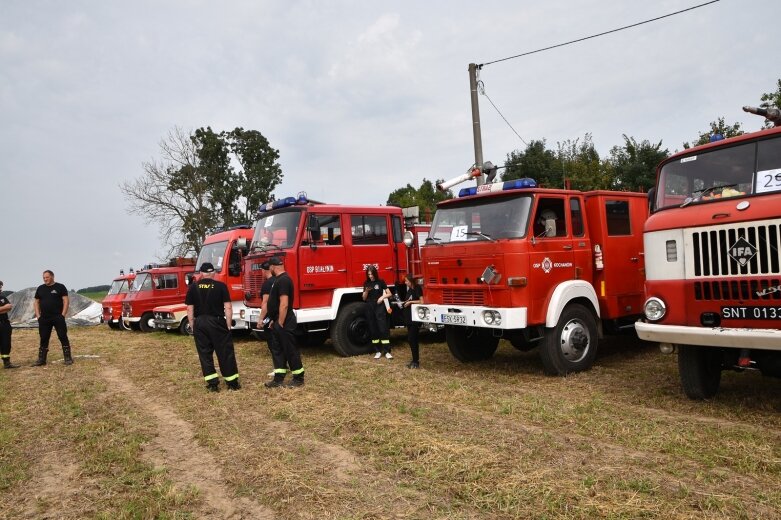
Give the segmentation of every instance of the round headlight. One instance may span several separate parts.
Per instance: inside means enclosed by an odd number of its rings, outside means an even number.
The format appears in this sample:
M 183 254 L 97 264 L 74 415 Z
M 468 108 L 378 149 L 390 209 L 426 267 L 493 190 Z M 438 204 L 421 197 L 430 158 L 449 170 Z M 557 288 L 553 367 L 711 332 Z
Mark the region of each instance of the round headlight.
M 417 314 L 419 319 L 424 320 L 428 320 L 429 314 L 429 309 L 425 307 L 420 306 L 418 307 L 417 308 Z
M 666 313 L 666 307 L 664 303 L 661 299 L 654 297 L 648 299 L 645 303 L 644 308 L 644 313 L 647 319 L 651 321 L 657 321 L 663 318 Z
M 483 311 L 482 315 L 483 319 L 484 322 L 489 325 L 493 324 L 494 320 L 494 315 L 493 311 L 487 310 Z

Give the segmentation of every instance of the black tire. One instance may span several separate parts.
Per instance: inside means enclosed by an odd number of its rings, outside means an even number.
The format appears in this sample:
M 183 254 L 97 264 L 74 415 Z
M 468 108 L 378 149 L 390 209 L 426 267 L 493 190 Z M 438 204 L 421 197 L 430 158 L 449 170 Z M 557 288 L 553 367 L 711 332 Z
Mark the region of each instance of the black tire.
M 539 351 L 545 372 L 550 375 L 557 375 L 562 376 L 570 373 L 588 370 L 592 365 L 597 353 L 598 341 L 596 321 L 592 312 L 581 304 L 569 304 L 563 311 L 556 326 L 545 330 Z
M 370 342 L 370 335 L 368 323 L 364 314 L 364 303 L 360 302 L 351 302 L 342 307 L 338 312 L 337 316 L 332 324 L 330 334 L 334 348 L 338 354 L 345 357 L 369 353 L 373 349 Z
M 678 345 L 678 361 L 681 384 L 685 394 L 691 399 L 699 400 L 711 398 L 717 393 L 720 385 L 722 367 L 721 358 L 721 349 L 687 345 Z
M 510 338 L 510 342 L 513 347 L 520 351 L 525 352 L 529 351 L 533 349 L 537 346 L 538 342 L 532 342 L 524 335 L 514 335 Z
M 139 322 L 129 322 L 130 330 L 136 331 L 140 331 L 141 330 L 141 326 Z
M 185 335 L 192 335 L 192 329 L 189 323 L 188 317 L 184 317 L 182 320 L 178 329 L 180 334 Z
M 156 330 L 154 323 L 154 316 L 151 312 L 147 312 L 142 315 L 139 323 L 139 327 L 142 332 L 152 332 Z
M 493 356 L 498 346 L 499 338 L 493 336 L 492 330 L 469 327 L 446 325 L 445 330 L 446 341 L 451 354 L 457 359 L 462 362 L 468 362 L 484 360 L 488 359 Z
M 110 322 L 106 322 L 109 328 L 113 330 L 119 330 L 120 328 L 120 327 L 119 323 L 115 323 L 108 321 Z

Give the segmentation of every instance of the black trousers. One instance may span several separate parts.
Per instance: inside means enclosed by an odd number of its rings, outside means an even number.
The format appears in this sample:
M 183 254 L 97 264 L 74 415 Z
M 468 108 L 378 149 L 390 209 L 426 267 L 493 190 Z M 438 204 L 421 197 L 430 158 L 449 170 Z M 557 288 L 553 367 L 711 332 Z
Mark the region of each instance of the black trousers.
M 412 361 L 419 362 L 419 342 L 418 340 L 420 327 L 420 323 L 415 322 L 407 325 L 408 331 L 408 342 L 410 346 L 412 357 Z
M 70 345 L 67 333 L 67 325 L 64 316 L 59 314 L 52 316 L 41 316 L 38 321 L 40 340 L 40 349 L 44 351 L 48 351 L 49 341 L 51 336 L 52 328 L 54 328 L 60 342 L 63 347 L 69 347 Z
M 0 355 L 5 356 L 10 355 L 11 349 L 12 327 L 9 321 L 0 321 Z
M 196 317 L 193 329 L 195 343 L 204 378 L 208 381 L 217 378 L 213 354 L 216 353 L 222 375 L 226 381 L 232 381 L 238 378 L 238 370 L 232 337 L 224 318 L 206 315 Z
M 387 311 L 384 304 L 376 304 L 376 302 L 366 302 L 365 312 L 365 316 L 367 320 L 372 341 L 377 346 L 376 340 L 385 340 L 383 343 L 386 348 L 390 337 Z
M 287 328 L 281 327 L 275 320 L 272 326 L 272 333 L 275 339 L 270 342 L 269 347 L 272 348 L 272 360 L 274 365 L 275 373 L 284 375 L 288 368 L 293 375 L 303 375 L 304 372 L 300 354 L 297 347 L 293 331 Z

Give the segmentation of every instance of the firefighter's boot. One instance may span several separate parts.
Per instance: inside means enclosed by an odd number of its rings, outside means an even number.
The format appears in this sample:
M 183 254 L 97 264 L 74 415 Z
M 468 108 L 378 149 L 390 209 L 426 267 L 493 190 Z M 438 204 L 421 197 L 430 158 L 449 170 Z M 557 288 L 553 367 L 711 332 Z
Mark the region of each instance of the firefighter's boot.
M 283 386 L 285 375 L 284 373 L 275 373 L 273 379 L 264 383 L 265 388 L 275 388 Z
M 300 387 L 304 386 L 304 374 L 298 374 L 293 376 L 291 380 L 287 383 L 285 385 L 286 388 L 293 388 Z
M 48 349 L 39 348 L 39 352 L 37 361 L 31 366 L 41 366 L 46 365 L 48 350 Z
M 3 362 L 3 367 L 4 369 L 8 369 L 19 368 L 19 365 L 13 364 L 10 360 L 10 356 L 7 356 L 2 358 Z
M 73 359 L 71 353 L 71 347 L 69 346 L 63 346 L 64 364 L 67 365 L 72 365 L 73 363 Z

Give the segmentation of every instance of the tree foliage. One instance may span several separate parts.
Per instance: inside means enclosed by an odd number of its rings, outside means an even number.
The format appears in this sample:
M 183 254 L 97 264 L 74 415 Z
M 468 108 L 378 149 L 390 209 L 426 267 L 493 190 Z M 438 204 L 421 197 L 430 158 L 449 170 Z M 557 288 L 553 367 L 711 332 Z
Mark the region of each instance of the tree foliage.
M 726 138 L 735 137 L 743 134 L 744 133 L 739 122 L 729 125 L 725 123 L 725 118 L 720 116 L 717 120 L 710 123 L 710 128 L 704 132 L 699 133 L 698 138 L 691 143 L 687 142 L 683 143 L 684 150 L 685 149 L 709 143 L 712 135 L 719 134 Z
M 662 140 L 655 144 L 647 140 L 639 142 L 634 138 L 623 134 L 624 146 L 615 146 L 611 149 L 609 161 L 612 167 L 613 182 L 611 188 L 629 191 L 646 191 L 654 186 L 656 178 L 656 166 L 670 155 L 669 149 L 662 149 Z
M 198 253 L 205 237 L 219 228 L 250 222 L 260 202 L 270 200 L 272 191 L 282 180 L 281 168 L 277 161 L 280 156 L 259 131 L 237 128 L 228 132 L 215 133 L 209 126 L 188 134 L 176 127 L 159 143 L 161 158 L 143 163 L 144 174 L 139 178 L 119 185 L 129 203 L 128 212 L 144 216 L 148 223 L 156 223 L 160 228 L 161 238 L 168 247 L 167 256 L 181 255 L 193 252 Z
M 424 178 L 420 187 L 416 189 L 410 183 L 404 187 L 397 189 L 390 194 L 387 200 L 387 205 L 391 206 L 406 207 L 418 206 L 421 216 L 429 214 L 433 215 L 436 209 L 437 203 L 453 197 L 451 190 L 442 191 L 436 190 L 436 184 L 443 181 L 440 179 L 434 182 Z
M 505 170 L 501 177 L 503 181 L 525 178 L 534 178 L 539 185 L 549 187 L 562 186 L 562 166 L 554 151 L 547 149 L 545 139 L 529 141 L 524 151 L 514 150 L 508 154 L 505 161 Z

